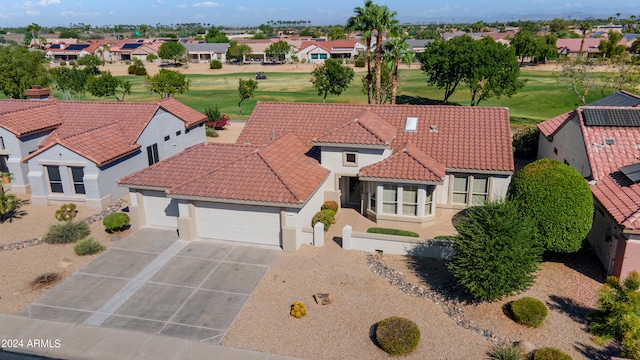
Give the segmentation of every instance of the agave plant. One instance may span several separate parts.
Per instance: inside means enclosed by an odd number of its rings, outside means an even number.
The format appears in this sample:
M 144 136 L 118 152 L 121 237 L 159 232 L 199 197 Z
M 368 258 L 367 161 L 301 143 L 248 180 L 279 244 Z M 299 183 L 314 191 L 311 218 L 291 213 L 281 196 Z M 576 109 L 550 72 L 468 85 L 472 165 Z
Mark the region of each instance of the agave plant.
M 3 222 L 8 215 L 9 219 L 15 211 L 21 206 L 21 200 L 14 195 L 7 193 L 0 185 L 0 222 Z

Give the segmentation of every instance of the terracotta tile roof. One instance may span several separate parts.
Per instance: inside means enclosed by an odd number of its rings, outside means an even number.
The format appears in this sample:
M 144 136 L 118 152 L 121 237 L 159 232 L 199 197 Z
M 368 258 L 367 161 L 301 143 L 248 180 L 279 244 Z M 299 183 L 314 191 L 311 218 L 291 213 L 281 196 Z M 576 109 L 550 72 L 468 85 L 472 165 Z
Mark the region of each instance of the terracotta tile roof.
M 640 127 L 586 126 L 582 114 L 583 108 L 577 108 L 579 122 L 593 179 L 595 183 L 591 188 L 594 195 L 620 225 L 626 229 L 640 229 L 640 183 L 633 183 L 618 170 L 622 167 L 640 162 Z M 613 139 L 613 144 L 608 144 L 606 139 Z M 636 110 L 640 113 L 640 107 Z
M 439 163 L 434 159 L 410 143 L 407 143 L 403 149 L 399 151 L 395 151 L 391 156 L 377 163 L 362 168 L 359 173 L 360 177 L 367 178 L 421 181 L 442 182 L 446 173 L 446 169 L 444 165 Z
M 599 52 L 598 48 L 602 40 L 607 40 L 603 38 L 590 38 L 588 37 L 584 39 L 578 38 L 567 38 L 557 39 L 556 46 L 559 50 L 562 49 L 566 49 L 570 52 L 576 53 L 580 51 L 581 46 L 583 39 L 584 43 L 582 46 L 582 52 Z
M 323 143 L 368 145 L 389 146 L 396 135 L 397 129 L 385 121 L 376 114 L 365 108 L 363 112 L 353 119 L 342 121 L 335 125 L 330 127 L 326 132 L 315 139 L 313 139 L 314 143 Z
M 120 180 L 119 184 L 130 185 L 134 187 L 153 187 L 166 189 L 167 193 L 173 196 L 294 205 L 300 205 L 307 201 L 328 176 L 329 172 L 316 161 L 304 155 L 308 147 L 293 135 L 289 133 L 263 147 L 209 143 L 192 147 L 177 155 Z
M 300 48 L 301 50 L 311 46 L 316 46 L 321 48 L 329 52 L 335 51 L 339 49 L 354 49 L 359 42 L 356 40 L 345 40 L 323 41 L 317 41 L 305 41 L 301 43 Z
M 55 100 L 0 100 L 0 127 L 4 128 L 14 134 L 19 138 L 34 133 L 44 130 L 53 128 L 61 124 L 60 118 L 54 115 L 56 111 Z
M 575 115 L 575 111 L 571 111 L 537 124 L 538 129 L 539 129 L 543 136 L 548 138 L 553 135 L 570 119 Z
M 341 121 L 346 121 L 356 118 L 367 109 L 397 129 L 396 137 L 391 141 L 391 148 L 401 149 L 408 141 L 446 167 L 456 169 L 506 171 L 513 171 L 513 160 L 509 122 L 509 112 L 508 108 L 488 107 L 398 105 L 362 105 L 339 104 L 258 102 L 236 143 L 259 145 L 269 143 L 273 137 L 278 137 L 290 130 L 310 148 L 314 139 L 326 133 L 326 129 Z M 406 117 L 418 117 L 418 126 L 416 132 L 404 132 Z
M 2 117 L 10 115 L 15 117 L 14 122 L 18 121 L 28 124 L 32 128 L 40 126 L 57 127 L 41 144 L 38 149 L 23 159 L 25 162 L 55 145 L 59 144 L 87 158 L 100 166 L 138 149 L 137 140 L 149 122 L 157 112 L 161 108 L 173 114 L 185 122 L 185 128 L 207 119 L 204 115 L 184 105 L 179 104 L 176 100 L 171 99 L 152 103 L 100 102 L 72 101 L 55 101 L 49 106 L 36 107 L 1 115 Z

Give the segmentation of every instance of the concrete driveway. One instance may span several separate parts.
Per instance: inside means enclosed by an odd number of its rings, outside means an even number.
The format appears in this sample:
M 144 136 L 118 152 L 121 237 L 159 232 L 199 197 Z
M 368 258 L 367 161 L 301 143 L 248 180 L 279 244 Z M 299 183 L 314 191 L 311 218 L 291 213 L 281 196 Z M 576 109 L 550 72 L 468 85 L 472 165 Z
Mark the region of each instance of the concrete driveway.
M 175 231 L 144 228 L 135 232 L 119 242 L 25 309 L 20 316 L 76 323 L 177 337 L 218 345 L 225 334 L 279 253 L 279 249 L 224 242 L 179 241 Z

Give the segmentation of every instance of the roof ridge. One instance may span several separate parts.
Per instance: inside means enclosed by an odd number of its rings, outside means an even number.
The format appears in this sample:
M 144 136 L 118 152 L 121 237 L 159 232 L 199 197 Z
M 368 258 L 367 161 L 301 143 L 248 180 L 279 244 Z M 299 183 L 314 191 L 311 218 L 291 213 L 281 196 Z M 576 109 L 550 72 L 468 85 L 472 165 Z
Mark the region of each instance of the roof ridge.
M 360 124 L 363 128 L 383 143 L 389 145 L 392 143 L 393 139 L 395 139 L 397 135 L 397 128 L 394 126 L 390 124 L 380 116 L 372 111 L 368 108 L 367 108 L 357 117 L 356 118 L 356 122 Z M 392 136 L 390 141 L 386 141 L 379 136 L 376 132 L 364 123 L 360 121 L 360 115 L 364 114 L 368 114 L 366 113 L 370 113 L 388 125 L 392 127 L 393 127 L 394 131 L 393 136 Z
M 298 202 L 302 201 L 301 200 L 292 190 L 290 187 L 273 167 L 267 159 L 267 158 L 263 156 L 260 152 L 260 149 L 256 149 L 255 153 L 267 166 L 271 172 L 275 175 L 278 180 L 286 189 L 293 198 Z
M 44 100 L 46 101 L 23 100 L 25 99 L 6 99 L 16 103 L 21 102 L 34 102 L 34 106 L 15 110 L 6 112 L 0 112 L 0 115 L 7 115 L 11 114 L 20 113 L 24 111 L 30 111 L 28 110 L 38 109 L 49 106 L 55 106 L 58 100 L 52 101 Z M 41 105 L 35 105 L 39 103 L 44 103 Z

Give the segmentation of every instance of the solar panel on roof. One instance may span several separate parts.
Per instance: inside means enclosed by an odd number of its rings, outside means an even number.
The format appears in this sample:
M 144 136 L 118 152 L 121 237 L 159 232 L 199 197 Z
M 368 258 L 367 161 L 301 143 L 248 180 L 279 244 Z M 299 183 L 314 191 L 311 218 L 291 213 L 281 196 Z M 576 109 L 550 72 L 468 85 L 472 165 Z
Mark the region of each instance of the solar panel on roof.
M 142 45 L 143 44 L 137 43 L 127 43 L 129 44 L 124 44 L 121 49 L 135 49 Z
M 89 46 L 90 45 L 84 44 L 74 44 L 70 45 L 65 49 L 70 50 L 81 50 Z
M 610 126 L 623 127 L 627 126 L 632 127 L 640 127 L 640 108 L 620 108 L 616 109 L 604 108 L 583 108 L 582 110 L 585 126 Z
M 640 163 L 630 165 L 626 166 L 619 169 L 627 178 L 635 183 L 639 181 L 640 181 Z
M 624 94 L 619 92 L 615 93 L 603 98 L 588 104 L 588 106 L 613 106 L 632 107 L 640 104 L 640 99 L 630 96 Z

